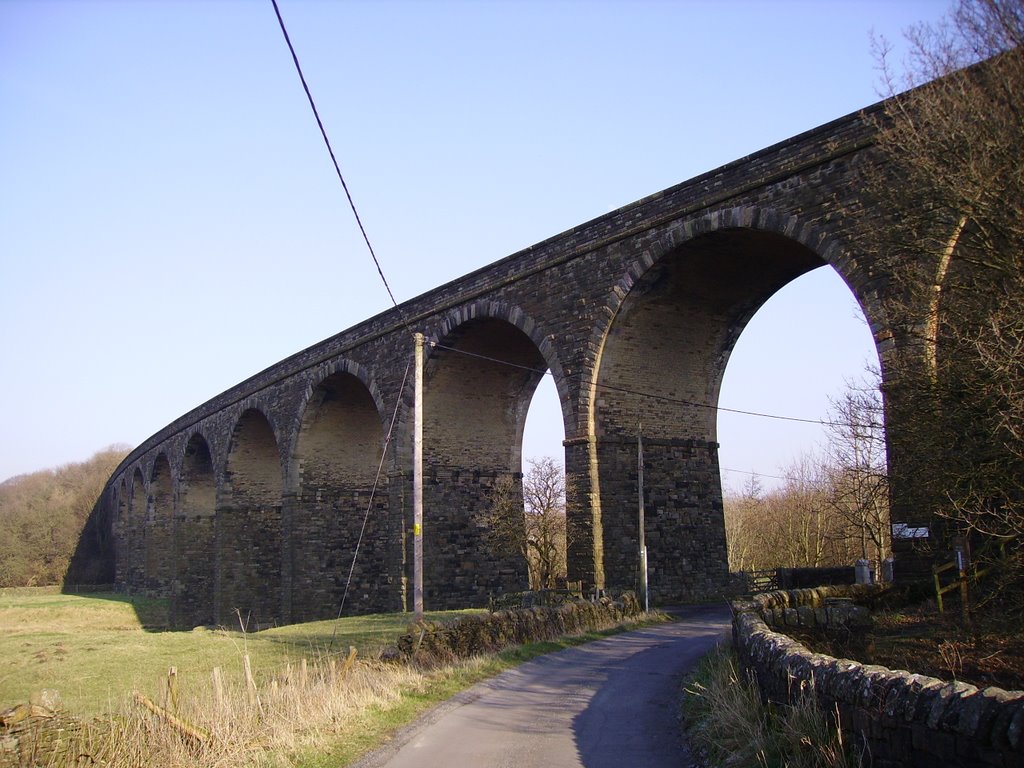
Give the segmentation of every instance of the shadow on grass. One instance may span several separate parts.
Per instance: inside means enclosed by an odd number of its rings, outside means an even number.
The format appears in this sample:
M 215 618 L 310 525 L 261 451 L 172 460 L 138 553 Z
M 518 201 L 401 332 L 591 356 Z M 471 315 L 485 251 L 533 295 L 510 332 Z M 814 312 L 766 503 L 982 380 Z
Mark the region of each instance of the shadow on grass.
M 112 585 L 70 585 L 66 584 L 59 588 L 60 594 L 85 597 L 92 599 L 124 604 L 131 607 L 142 629 L 149 632 L 162 632 L 170 630 L 168 618 L 169 600 L 162 598 L 155 598 L 137 595 L 127 595 L 112 591 Z
M 114 592 L 115 564 L 116 556 L 112 531 L 112 523 L 109 508 L 103 503 L 105 491 L 95 503 L 91 512 L 84 525 L 66 571 L 63 584 L 59 587 L 61 594 L 86 596 L 97 599 L 129 604 L 133 609 L 140 625 L 145 631 L 160 632 L 170 630 L 168 600 Z
M 367 614 L 288 625 L 265 629 L 258 633 L 261 639 L 278 644 L 288 645 L 316 656 L 345 655 L 351 645 L 359 649 L 360 654 L 372 655 L 394 644 L 414 620 L 413 613 L 391 613 L 387 614 Z M 426 621 L 451 621 L 465 615 L 479 614 L 481 609 L 425 612 Z

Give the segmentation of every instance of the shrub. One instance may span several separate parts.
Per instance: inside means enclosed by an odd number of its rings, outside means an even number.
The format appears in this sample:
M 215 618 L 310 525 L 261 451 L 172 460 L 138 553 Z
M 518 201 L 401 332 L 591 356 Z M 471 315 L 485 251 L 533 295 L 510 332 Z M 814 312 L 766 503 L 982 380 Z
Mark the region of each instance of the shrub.
M 606 597 L 594 602 L 578 601 L 555 606 L 493 612 L 486 615 L 464 617 L 452 622 L 431 622 L 421 621 L 410 625 L 408 631 L 398 639 L 398 649 L 404 656 L 417 659 L 442 661 L 496 651 L 511 645 L 554 639 L 558 637 L 611 627 L 641 613 L 640 603 L 633 593 L 627 592 L 614 602 Z

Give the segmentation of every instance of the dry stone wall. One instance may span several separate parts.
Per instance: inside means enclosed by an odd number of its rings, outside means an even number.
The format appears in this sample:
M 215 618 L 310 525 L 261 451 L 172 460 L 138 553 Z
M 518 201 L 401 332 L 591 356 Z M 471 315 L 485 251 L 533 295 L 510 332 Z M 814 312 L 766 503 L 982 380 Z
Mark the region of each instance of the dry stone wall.
M 906 671 L 865 664 L 811 652 L 805 646 L 784 634 L 786 627 L 858 622 L 866 614 L 836 597 L 855 600 L 871 595 L 878 587 L 850 585 L 772 592 L 734 603 L 733 637 L 741 662 L 753 674 L 764 697 L 775 702 L 789 702 L 804 692 L 814 695 L 825 710 L 838 709 L 842 725 L 866 746 L 870 764 L 878 768 L 1019 768 L 1024 765 L 1024 692 L 944 681 Z

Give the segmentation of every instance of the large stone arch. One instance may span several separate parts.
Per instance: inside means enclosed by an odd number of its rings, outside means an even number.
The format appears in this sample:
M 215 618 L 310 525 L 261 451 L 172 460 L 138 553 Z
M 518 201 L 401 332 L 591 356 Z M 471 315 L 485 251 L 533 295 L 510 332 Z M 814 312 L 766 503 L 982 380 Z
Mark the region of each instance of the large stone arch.
M 148 512 L 146 522 L 145 583 L 146 589 L 150 594 L 163 597 L 167 595 L 173 575 L 173 479 L 170 463 L 166 454 L 161 452 L 155 458 L 150 475 Z
M 385 432 L 377 389 L 368 385 L 358 366 L 338 364 L 310 387 L 303 404 L 298 435 L 290 462 L 295 483 L 288 524 L 289 620 L 296 621 L 333 617 L 344 607 L 346 613 L 392 609 L 396 607 L 392 585 L 399 575 L 384 566 L 395 535 L 389 519 L 387 474 L 382 469 Z
M 175 560 L 177 572 L 172 598 L 172 622 L 177 628 L 211 624 L 214 620 L 214 579 L 216 556 L 215 517 L 217 498 L 216 474 L 209 444 L 202 432 L 196 431 L 187 440 L 182 458 L 178 486 L 178 504 L 175 522 Z
M 845 264 L 839 246 L 814 226 L 767 211 L 745 208 L 726 210 L 667 228 L 660 241 L 631 264 L 613 291 L 613 311 L 598 348 L 592 380 L 588 466 L 592 503 L 586 523 L 594 528 L 594 537 L 584 544 L 592 551 L 596 571 L 609 585 L 628 586 L 638 583 L 639 565 L 637 514 L 637 435 L 643 434 L 645 478 L 645 527 L 652 595 L 658 602 L 684 600 L 725 588 L 727 565 L 717 440 L 717 398 L 729 355 L 743 329 L 760 306 L 780 288 L 806 272 L 833 263 Z M 848 285 L 856 285 L 861 276 L 839 272 Z M 878 307 L 864 306 L 869 318 Z
M 536 324 L 521 311 L 496 302 L 480 302 L 462 307 L 446 316 L 436 336 L 431 338 L 424 368 L 424 602 L 431 607 L 484 604 L 491 593 L 525 589 L 528 585 L 526 560 L 518 556 L 500 556 L 488 550 L 483 541 L 483 530 L 474 515 L 490 503 L 495 484 L 502 476 L 513 476 L 521 494 L 523 430 L 531 398 L 546 369 L 562 371 L 552 343 L 539 335 Z M 564 418 L 571 413 L 562 376 L 557 377 Z
M 218 493 L 216 520 L 216 540 L 217 562 L 215 593 L 215 619 L 219 624 L 241 622 L 251 628 L 271 624 L 281 617 L 282 537 L 281 513 L 283 484 L 283 473 L 277 433 L 267 416 L 257 408 L 248 408 L 241 413 L 232 431 L 226 458 L 224 477 Z

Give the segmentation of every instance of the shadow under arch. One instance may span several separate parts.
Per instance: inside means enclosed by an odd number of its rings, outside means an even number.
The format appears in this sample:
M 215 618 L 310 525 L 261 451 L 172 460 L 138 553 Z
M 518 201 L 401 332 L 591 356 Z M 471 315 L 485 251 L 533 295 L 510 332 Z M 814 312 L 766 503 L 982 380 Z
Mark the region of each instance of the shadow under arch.
M 61 586 L 62 593 L 73 594 L 83 591 L 112 591 L 115 584 L 124 580 L 126 559 L 123 553 L 128 552 L 129 540 L 128 510 L 126 484 L 123 478 L 102 491 L 85 521 L 70 558 Z

